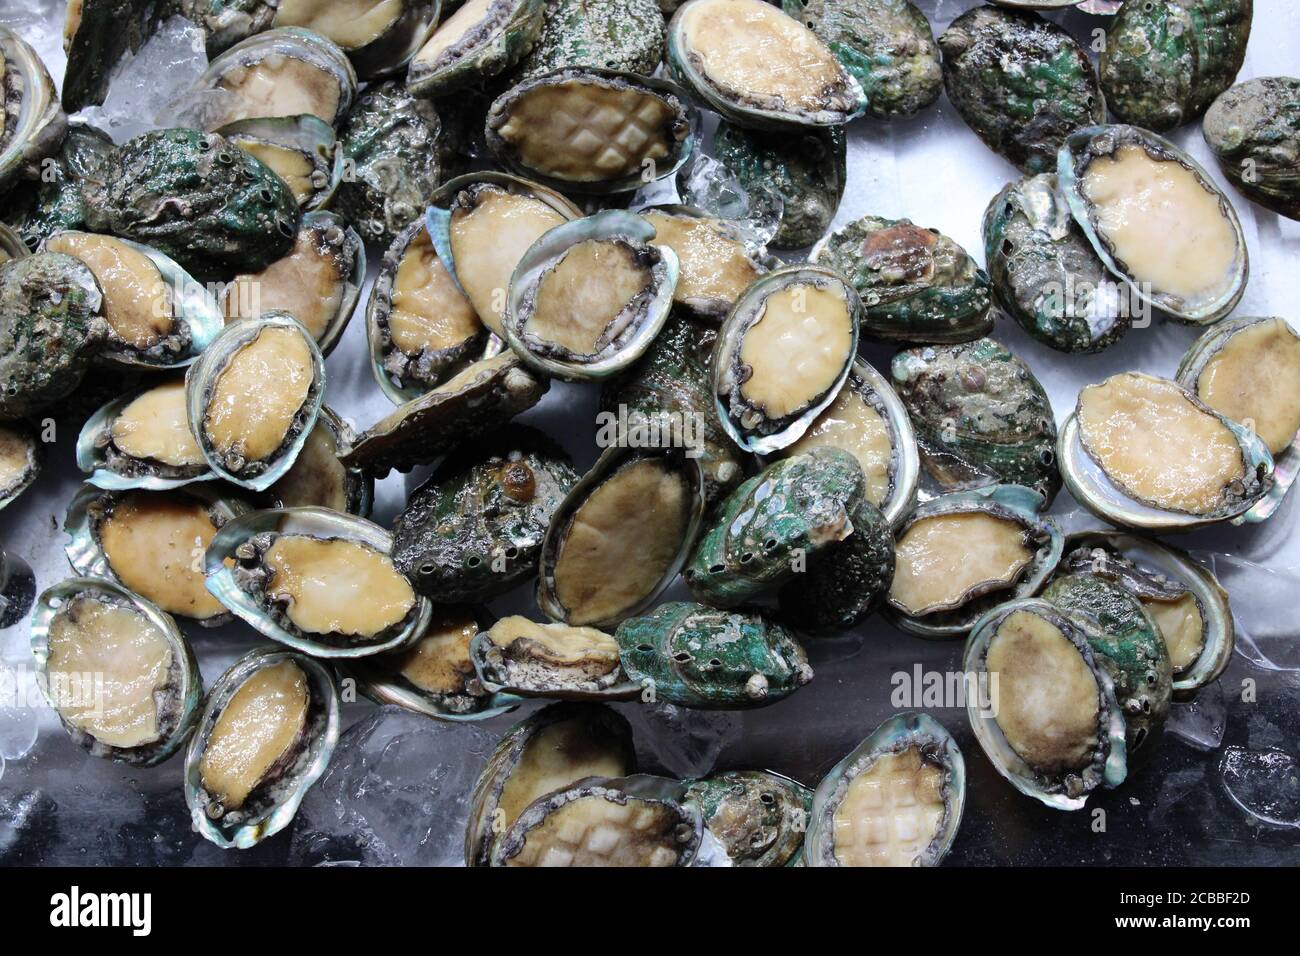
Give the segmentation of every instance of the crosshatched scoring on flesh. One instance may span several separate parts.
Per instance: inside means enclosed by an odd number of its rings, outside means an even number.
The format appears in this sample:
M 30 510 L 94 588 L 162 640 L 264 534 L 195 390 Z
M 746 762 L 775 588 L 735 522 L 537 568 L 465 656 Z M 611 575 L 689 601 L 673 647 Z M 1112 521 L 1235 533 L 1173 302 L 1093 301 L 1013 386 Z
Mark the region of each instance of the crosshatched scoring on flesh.
M 502 335 L 501 319 L 506 295 L 514 270 L 525 253 L 544 233 L 567 221 L 558 211 L 535 197 L 509 192 L 497 186 L 489 185 L 478 189 L 472 208 L 456 207 L 451 215 L 450 240 L 457 277 L 480 319 L 495 333 Z
M 246 461 L 263 461 L 280 449 L 310 393 L 315 377 L 311 352 L 301 333 L 291 328 L 263 327 L 254 338 L 237 349 L 217 375 L 205 409 L 202 426 L 208 440 L 222 456 L 237 452 Z
M 203 465 L 204 459 L 189 424 L 186 406 L 184 381 L 178 380 L 157 386 L 141 394 L 127 404 L 114 419 L 109 429 L 113 445 L 123 453 L 136 459 L 154 461 L 173 467 L 190 467 Z
M 1196 393 L 1205 404 L 1234 421 L 1250 425 L 1275 457 L 1291 445 L 1300 429 L 1300 340 L 1283 319 L 1270 319 L 1252 324 L 1233 334 L 1207 362 L 1196 382 Z
M 631 770 L 621 752 L 610 747 L 606 741 L 593 737 L 585 716 L 556 721 L 540 730 L 528 740 L 504 783 L 497 805 L 502 814 L 501 827 L 508 829 L 528 806 L 542 796 L 567 787 L 587 777 L 620 778 Z
M 893 449 L 890 431 L 879 411 L 849 381 L 840 391 L 833 402 L 818 416 L 802 437 L 782 451 L 782 457 L 788 457 L 806 453 L 817 447 L 835 447 L 852 453 L 862 467 L 865 478 L 864 494 L 867 501 L 879 507 L 890 492 Z
M 407 5 L 407 0 L 278 0 L 272 27 L 296 26 L 309 29 L 326 37 L 345 50 L 358 50 L 381 36 L 394 25 Z
M 413 647 L 403 654 L 397 672 L 416 687 L 433 694 L 455 694 L 465 692 L 467 683 L 476 674 L 469 653 L 470 642 L 478 631 L 478 624 L 471 614 L 463 613 L 435 619 Z
M 340 103 L 340 88 L 338 79 L 326 70 L 303 59 L 279 53 L 272 53 L 251 65 L 235 64 L 221 76 L 216 87 L 234 95 L 220 101 L 221 116 L 207 123 L 212 128 L 248 118 L 279 118 L 311 114 L 331 125 L 335 123 Z
M 674 866 L 679 856 L 677 830 L 680 820 L 678 814 L 668 806 L 630 798 L 623 804 L 595 795 L 586 795 L 568 802 L 549 813 L 540 824 L 528 831 L 524 844 L 517 854 L 505 860 L 507 866 L 554 866 L 657 867 Z
M 45 251 L 66 253 L 80 259 L 91 270 L 104 295 L 104 315 L 116 336 L 135 349 L 148 349 L 172 332 L 175 322 L 169 290 L 157 266 L 148 256 L 112 237 L 80 232 L 66 232 L 51 236 L 45 243 Z
M 401 258 L 392 287 L 391 308 L 387 321 L 393 344 L 406 355 L 417 356 L 424 352 L 435 352 L 458 347 L 481 332 L 483 327 L 474 308 L 457 287 L 449 271 L 438 255 L 426 230 L 417 231 Z
M 1097 749 L 1100 692 L 1097 680 L 1079 650 L 1052 621 L 1031 612 L 1017 610 L 1002 620 L 989 644 L 986 659 L 986 672 L 997 677 L 996 720 L 1008 744 L 1029 766 L 1042 773 L 1053 774 L 1081 770 Z
M 623 84 L 597 81 L 587 78 L 540 84 L 518 95 L 510 104 L 508 116 L 496 131 L 516 152 L 521 164 L 546 176 L 573 182 L 613 181 L 638 174 L 646 162 L 658 162 L 669 157 L 686 131 L 685 120 L 675 129 L 681 111 L 663 96 Z
M 346 539 L 328 539 L 299 534 L 279 534 L 263 559 L 274 572 L 266 590 L 275 601 L 287 601 L 286 614 L 299 631 L 316 634 L 339 634 L 360 638 L 375 637 L 404 620 L 417 600 L 408 579 L 397 570 L 390 557 L 367 545 Z
M 201 557 L 218 530 L 204 503 L 180 493 L 136 491 L 116 499 L 111 512 L 101 523 L 98 533 L 102 549 L 113 572 L 124 586 L 171 613 L 203 620 L 224 613 L 225 609 L 206 589 Z
M 959 606 L 974 588 L 983 591 L 1010 588 L 1033 560 L 1035 553 L 1027 541 L 1025 529 L 1017 521 L 980 511 L 971 511 L 927 516 L 911 524 L 897 541 L 895 572 L 890 592 L 891 599 L 914 616 Z
M 167 685 L 173 661 L 172 645 L 165 634 L 144 613 L 124 605 L 112 604 L 81 594 L 60 607 L 49 624 L 47 670 L 60 715 L 72 725 L 111 747 L 134 748 L 155 742 L 161 737 L 159 703 L 155 695 Z
M 740 295 L 762 272 L 752 260 L 744 243 L 725 233 L 723 223 L 712 219 L 669 214 L 663 211 L 649 210 L 639 214 L 656 229 L 654 244 L 669 246 L 677 255 L 680 265 L 679 280 L 674 291 L 674 302 L 679 304 L 714 300 L 724 303 L 734 303 Z
M 257 669 L 243 682 L 223 708 L 204 747 L 200 762 L 200 779 L 205 790 L 228 811 L 242 807 L 252 792 L 276 769 L 282 767 L 299 743 L 306 724 L 310 700 L 308 682 L 300 667 L 290 659 Z
M 305 228 L 300 230 L 289 253 L 259 273 L 238 275 L 227 288 L 223 300 L 226 322 L 244 318 L 256 318 L 268 311 L 288 311 L 319 343 L 327 333 L 341 306 L 349 276 L 344 273 L 340 252 L 322 243 L 319 229 Z
M 822 286 L 797 281 L 766 296 L 758 316 L 742 334 L 739 351 L 739 363 L 752 371 L 739 388 L 742 397 L 772 420 L 778 420 L 810 406 L 827 393 L 851 358 L 853 342 L 853 319 L 844 291 L 834 286 Z
M 1236 232 L 1220 208 L 1220 197 L 1205 188 L 1194 173 L 1176 161 L 1154 159 L 1140 146 L 1126 143 L 1112 155 L 1093 158 L 1083 174 L 1082 189 L 1095 214 L 1097 228 L 1135 280 L 1190 303 L 1211 302 L 1226 294 L 1234 283 L 1239 254 Z
M 924 759 L 918 747 L 910 746 L 900 752 L 881 754 L 867 768 L 852 779 L 842 800 L 832 815 L 834 855 L 840 866 L 912 866 L 938 835 L 945 814 L 944 771 L 937 765 Z
M 652 271 L 635 249 L 624 240 L 590 239 L 578 243 L 567 250 L 559 261 L 543 275 L 537 288 L 534 307 L 524 323 L 523 329 L 526 334 L 578 356 L 591 355 L 603 348 L 634 316 L 625 311 L 634 298 L 646 291 L 653 282 Z
M 646 597 L 661 583 L 681 548 L 692 513 L 692 489 L 683 472 L 659 458 L 642 458 L 623 465 L 598 486 L 575 511 L 557 552 L 553 573 L 557 598 L 572 624 L 588 624 L 620 617 Z
M 1204 631 L 1204 619 L 1194 595 L 1188 592 L 1171 601 L 1161 601 L 1143 597 L 1140 602 L 1155 624 L 1167 647 L 1171 663 L 1175 673 L 1184 671 L 1197 661 L 1205 646 Z
M 1237 438 L 1217 417 L 1197 407 L 1177 383 L 1133 372 L 1116 375 L 1099 384 L 1087 386 L 1080 392 L 1077 413 L 1083 447 L 1112 481 L 1129 494 L 1156 507 L 1194 514 L 1209 514 L 1224 505 L 1229 486 L 1245 478 L 1246 468 Z
M 810 30 L 775 6 L 756 0 L 698 0 L 684 13 L 681 27 L 689 57 L 711 85 L 744 101 L 752 100 L 772 108 L 808 113 L 828 109 L 846 109 L 852 106 L 843 95 L 835 95 L 845 82 L 844 70 L 832 52 Z

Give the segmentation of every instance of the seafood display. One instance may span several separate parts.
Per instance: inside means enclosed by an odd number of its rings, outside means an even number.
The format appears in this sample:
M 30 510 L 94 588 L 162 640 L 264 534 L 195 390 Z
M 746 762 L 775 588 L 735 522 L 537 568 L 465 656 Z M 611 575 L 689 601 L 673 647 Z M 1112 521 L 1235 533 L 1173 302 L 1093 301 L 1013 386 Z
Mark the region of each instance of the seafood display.
M 1159 777 L 1158 753 L 1186 703 L 1212 704 L 1238 645 L 1262 657 L 1233 616 L 1251 597 L 1196 540 L 1184 551 L 1163 536 L 1212 528 L 1214 547 L 1261 524 L 1250 558 L 1289 536 L 1288 492 L 1300 471 L 1300 318 L 1255 296 L 1278 272 L 1272 236 L 1249 206 L 1300 219 L 1300 80 L 1248 76 L 1251 0 L 1178 0 L 1166 4 L 1007 0 L 942 13 L 914 0 L 178 0 L 71 0 L 61 86 L 23 36 L 0 25 L 5 120 L 0 138 L 0 527 L 61 536 L 68 567 L 30 593 L 29 666 L 60 745 L 133 768 L 168 768 L 197 838 L 226 850 L 285 845 L 331 779 L 356 709 L 377 706 L 477 750 L 456 811 L 419 809 L 423 826 L 471 866 L 933 866 L 964 861 L 962 821 L 988 789 L 1008 818 L 1021 805 L 1077 810 L 1133 777 Z M 961 222 L 944 221 L 942 200 L 908 218 L 871 154 L 884 141 L 925 136 L 939 110 L 956 124 L 932 170 L 937 194 L 968 148 L 1001 171 Z M 92 126 L 124 73 L 175 15 L 197 26 L 199 66 L 158 116 Z M 902 702 L 886 688 L 940 648 L 968 690 L 956 703 Z M 820 740 L 819 686 L 838 681 L 875 709 L 842 714 L 853 733 Z M 775 722 L 797 731 L 816 776 L 799 780 L 766 736 Z M 695 740 L 721 714 L 747 734 L 744 761 Z M 1161 134 L 1197 121 L 1222 178 Z M 1101 23 L 1090 47 L 1077 23 Z

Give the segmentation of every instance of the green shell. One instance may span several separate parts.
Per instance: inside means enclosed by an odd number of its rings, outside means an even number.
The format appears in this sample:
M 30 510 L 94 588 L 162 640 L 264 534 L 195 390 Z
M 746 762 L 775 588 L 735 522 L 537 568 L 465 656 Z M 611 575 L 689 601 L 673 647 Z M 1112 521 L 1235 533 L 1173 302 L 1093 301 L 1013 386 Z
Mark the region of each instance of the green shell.
M 1108 29 L 1100 61 L 1101 84 L 1111 109 L 1121 121 L 1159 132 L 1171 130 L 1202 115 L 1218 95 L 1232 85 L 1243 63 L 1252 22 L 1253 0 L 1163 0 L 1159 3 L 1134 2 L 1125 4 Z
M 863 499 L 850 514 L 853 532 L 847 537 L 810 561 L 807 571 L 786 583 L 779 594 L 781 620 L 793 629 L 816 635 L 831 634 L 852 628 L 876 610 L 885 599 L 893 579 L 895 542 L 889 522 L 876 506 Z
M 108 334 L 108 325 L 102 316 L 103 296 L 90 269 L 80 260 L 60 253 L 39 253 L 0 264 L 0 421 L 37 414 L 75 391 Z
M 1098 575 L 1074 573 L 1058 577 L 1049 584 L 1041 597 L 1082 623 L 1092 649 L 1113 679 L 1116 697 L 1124 713 L 1128 746 L 1131 753 L 1160 729 L 1167 715 L 1172 691 L 1172 669 L 1163 639 L 1137 599 L 1123 587 Z
M 868 215 L 832 233 L 813 250 L 812 261 L 828 266 L 846 276 L 861 298 L 863 310 L 861 329 L 864 336 L 896 341 L 941 343 L 967 341 L 990 333 L 994 322 L 989 310 L 992 299 L 989 278 L 962 247 L 936 230 L 918 227 L 908 219 L 892 220 Z
M 1034 12 L 979 6 L 958 17 L 938 40 L 943 53 L 944 82 L 949 98 L 967 124 L 987 145 L 1023 171 L 1035 173 L 1054 170 L 1058 151 L 1072 130 L 1106 121 L 1105 102 L 1086 51 L 1069 33 Z
M 68 230 L 84 230 L 86 225 L 83 189 L 87 180 L 95 175 L 114 148 L 112 140 L 103 132 L 88 124 L 75 121 L 70 124 L 62 146 L 35 191 L 10 195 L 8 202 L 14 203 L 6 217 L 30 249 L 35 250 L 44 239 L 56 232 Z
M 219 135 L 190 129 L 166 129 L 145 133 L 116 148 L 102 167 L 102 179 L 89 182 L 85 194 L 87 227 L 150 245 L 169 256 L 197 278 L 225 277 L 234 272 L 258 272 L 289 252 L 299 227 L 299 211 L 292 192 L 273 171 Z
M 649 614 L 624 620 L 615 633 L 623 669 L 630 680 L 641 685 L 643 698 L 651 690 L 657 701 L 704 709 L 737 709 L 774 703 L 811 681 L 812 672 L 802 647 L 786 629 L 755 614 L 723 611 L 691 602 L 665 602 Z
M 155 32 L 170 12 L 171 0 L 80 0 L 80 19 L 75 30 L 65 37 L 67 65 L 62 87 L 62 104 L 69 114 L 85 107 L 102 104 L 107 94 L 113 69 L 126 53 L 138 51 Z
M 958 491 L 993 484 L 1017 484 L 1035 489 L 1049 505 L 1062 484 L 1055 457 L 1057 430 L 1048 395 L 1029 367 L 998 342 L 984 337 L 973 342 L 946 346 L 923 346 L 901 351 L 893 360 L 891 367 L 894 388 L 910 415 L 926 472 L 946 491 Z
M 687 780 L 687 797 L 700 807 L 706 826 L 722 844 L 734 866 L 779 867 L 797 864 L 800 859 L 813 793 L 810 789 L 781 775 L 766 771 L 726 771 L 704 778 Z
M 519 64 L 517 80 L 526 80 L 564 67 L 595 67 L 651 76 L 663 60 L 666 38 L 665 21 L 655 0 L 550 0 L 546 7 L 541 32 L 531 51 Z
M 789 581 L 853 532 L 851 516 L 863 498 L 865 479 L 856 458 L 840 449 L 827 446 L 777 461 L 741 485 L 718 508 L 712 525 L 703 533 L 683 575 L 695 599 L 720 607 L 735 607 Z
M 1089 353 L 1103 350 L 1121 339 L 1131 324 L 1130 310 L 1122 307 L 1128 295 L 1104 265 L 1071 214 L 1054 173 L 1043 173 L 1008 184 L 990 203 L 983 218 L 985 260 L 998 304 L 1031 336 L 1059 351 Z
M 867 114 L 878 118 L 911 115 L 933 104 L 944 88 L 939 51 L 926 15 L 910 0 L 783 0 L 782 5 L 786 13 L 800 20 L 825 42 L 848 72 L 859 81 L 868 99 Z
M 553 513 L 579 477 L 567 454 L 541 432 L 521 426 L 508 426 L 486 440 L 465 444 L 444 461 L 425 484 L 419 486 L 394 522 L 393 560 L 419 591 L 441 603 L 483 601 L 502 594 L 536 575 L 542 542 Z
M 1249 199 L 1283 216 L 1300 221 L 1300 79 L 1288 77 L 1270 77 L 1245 81 L 1220 95 L 1205 114 L 1202 126 L 1203 135 L 1227 177 Z
M 441 126 L 439 115 L 431 102 L 413 97 L 401 82 L 391 81 L 366 89 L 342 123 L 338 141 L 345 157 L 345 173 L 335 198 L 336 208 L 349 218 L 365 240 L 388 246 L 405 227 L 420 217 L 436 191 L 442 177 Z
M 777 249 L 795 249 L 810 245 L 823 235 L 838 210 L 847 179 L 847 150 L 845 134 L 839 128 L 798 134 L 749 130 L 721 121 L 713 143 L 713 154 L 739 181 L 747 191 L 770 191 L 780 196 L 784 206 L 777 232 L 767 245 Z
M 703 443 L 699 460 L 705 481 L 706 504 L 711 507 L 734 489 L 745 476 L 745 455 L 728 437 L 718 421 L 711 392 L 710 363 L 717 331 L 675 313 L 670 319 L 648 350 L 632 367 L 607 382 L 601 392 L 600 409 L 617 417 L 621 406 L 630 415 L 637 413 L 648 423 L 659 422 L 668 425 L 691 418 Z

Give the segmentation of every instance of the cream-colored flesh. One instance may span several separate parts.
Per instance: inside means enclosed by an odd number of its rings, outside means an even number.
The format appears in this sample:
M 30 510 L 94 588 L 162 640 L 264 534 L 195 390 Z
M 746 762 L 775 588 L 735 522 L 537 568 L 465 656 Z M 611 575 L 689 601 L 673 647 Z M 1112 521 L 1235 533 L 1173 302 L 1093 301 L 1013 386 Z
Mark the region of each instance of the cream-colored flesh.
M 881 755 L 864 771 L 853 778 L 843 799 L 833 814 L 834 854 L 840 866 L 912 866 L 937 836 L 944 816 L 943 773 L 939 767 L 924 760 L 916 746 L 900 752 Z
M 879 412 L 854 389 L 846 385 L 831 404 L 822 412 L 801 438 L 782 452 L 785 457 L 806 453 L 818 447 L 836 447 L 849 452 L 857 458 L 866 478 L 865 497 L 872 504 L 880 506 L 889 494 L 893 449 L 889 430 Z
M 405 0 L 279 0 L 272 27 L 294 26 L 306 28 L 323 35 L 345 50 L 357 50 L 378 38 L 392 26 L 402 14 Z
M 1250 426 L 1276 456 L 1292 444 L 1300 427 L 1300 339 L 1281 318 L 1252 324 L 1233 334 L 1207 362 L 1196 383 L 1197 396 L 1210 407 L 1231 419 Z
M 613 637 L 595 628 L 560 624 L 539 624 L 521 616 L 514 615 L 502 618 L 487 631 L 491 641 L 521 661 L 535 661 L 547 666 L 575 670 L 589 680 L 613 673 L 620 665 L 619 646 Z
M 1136 282 L 1150 285 L 1152 292 L 1170 294 L 1189 302 L 1212 301 L 1227 293 L 1233 282 L 1239 256 L 1235 231 L 1220 209 L 1218 196 L 1203 187 L 1194 173 L 1177 162 L 1153 159 L 1141 146 L 1124 144 L 1113 155 L 1092 159 L 1084 173 L 1081 189 L 1095 211 L 1097 228 Z
M 589 355 L 599 351 L 619 329 L 613 327 L 617 320 L 627 321 L 625 310 L 633 298 L 648 288 L 652 279 L 650 269 L 639 262 L 636 251 L 623 242 L 612 240 L 586 240 L 570 248 L 556 265 L 543 276 L 537 290 L 534 310 L 524 323 L 524 332 L 545 342 L 559 346 L 576 355 Z
M 626 86 L 571 80 L 539 85 L 517 97 L 512 103 L 509 116 L 496 132 L 514 149 L 523 165 L 550 177 L 577 182 L 617 180 L 640 173 L 644 165 L 668 158 L 675 144 L 672 128 L 677 111 L 662 97 Z
M 315 382 L 311 351 L 300 332 L 288 327 L 265 327 L 254 338 L 236 351 L 217 375 L 203 418 L 203 428 L 209 442 L 223 455 L 235 453 L 249 462 L 265 460 L 282 447 Z
M 644 599 L 661 583 L 681 548 L 691 516 L 691 487 L 681 472 L 668 467 L 658 458 L 643 458 L 623 466 L 598 486 L 575 512 L 558 551 L 553 571 L 557 598 L 567 611 L 569 623 L 580 625 L 620 618 Z
M 223 302 L 227 323 L 244 318 L 256 318 L 270 311 L 287 311 L 320 343 L 338 315 L 345 292 L 348 276 L 343 274 L 341 258 L 335 250 L 323 244 L 317 230 L 305 229 L 300 231 L 290 252 L 259 273 L 238 275 L 226 291 Z
M 289 470 L 271 486 L 270 492 L 281 500 L 283 507 L 320 506 L 343 512 L 348 511 L 348 474 L 338 459 L 338 448 L 332 432 L 323 422 L 318 421 Z
M 987 591 L 1010 587 L 1034 558 L 1034 551 L 1026 544 L 1024 528 L 1015 521 L 981 512 L 966 512 L 923 517 L 907 529 L 897 543 L 895 572 L 890 593 L 891 599 L 914 616 L 957 607 L 972 589 Z
M 65 232 L 49 237 L 44 245 L 47 251 L 69 254 L 83 261 L 94 275 L 104 295 L 104 315 L 116 336 L 133 348 L 148 349 L 172 332 L 175 322 L 168 288 L 158 268 L 149 257 L 113 237 L 79 232 Z
M 191 467 L 203 464 L 203 457 L 188 423 L 184 381 L 174 381 L 150 389 L 131 401 L 111 423 L 110 432 L 113 444 L 123 453 L 137 459 L 155 461 L 174 467 Z
M 160 737 L 158 705 L 155 695 L 167 684 L 174 656 L 168 638 L 147 616 L 132 608 L 110 604 L 84 596 L 70 601 L 53 616 L 49 629 L 47 670 L 56 707 L 66 721 L 110 747 L 132 748 L 156 742 Z
M 32 466 L 32 447 L 28 439 L 19 432 L 0 424 L 0 495 L 19 484 L 28 474 Z
M 1052 773 L 1083 769 L 1098 745 L 1099 689 L 1096 679 L 1080 652 L 1051 621 L 1026 611 L 1016 611 L 1003 620 L 989 644 L 986 659 L 987 673 L 996 676 L 995 719 L 1009 745 L 1025 762 L 1039 772 Z
M 647 211 L 640 215 L 656 229 L 655 244 L 669 246 L 677 254 L 680 265 L 680 275 L 674 294 L 674 303 L 693 305 L 701 303 L 734 303 L 747 286 L 761 274 L 761 270 L 753 263 L 744 244 L 728 235 L 720 221 L 711 219 L 671 215 L 657 211 Z
M 256 670 L 238 689 L 224 707 L 213 728 L 200 760 L 200 779 L 207 792 L 227 810 L 240 809 L 252 792 L 292 751 L 306 725 L 310 696 L 307 680 L 300 667 L 292 661 L 287 660 Z
M 1186 592 L 1175 601 L 1157 601 L 1144 599 L 1141 603 L 1156 625 L 1167 647 L 1171 663 L 1175 673 L 1184 671 L 1198 660 L 1205 646 L 1203 617 L 1193 595 Z
M 498 803 L 502 827 L 509 828 L 527 806 L 543 795 L 559 790 L 588 777 L 620 778 L 631 770 L 621 755 L 588 735 L 586 719 L 578 718 L 558 721 L 544 728 L 528 741 L 504 784 Z
M 1246 477 L 1245 465 L 1237 438 L 1217 417 L 1198 408 L 1174 382 L 1138 373 L 1123 373 L 1081 390 L 1077 412 L 1080 435 L 1085 449 L 1113 482 L 1132 495 L 1159 508 L 1204 515 L 1224 505 L 1227 486 Z
M 527 250 L 542 234 L 566 221 L 565 217 L 542 201 L 529 196 L 515 194 L 496 187 L 486 187 L 479 192 L 474 207 L 470 210 L 457 208 L 452 215 L 450 240 L 458 277 L 479 318 L 495 333 L 502 335 L 501 318 L 514 269 Z
M 218 81 L 218 87 L 234 95 L 231 101 L 225 103 L 219 126 L 246 118 L 275 118 L 311 114 L 332 125 L 337 117 L 341 92 L 338 80 L 327 71 L 307 61 L 274 52 L 264 59 L 248 66 L 235 65 Z
M 316 634 L 337 634 L 360 638 L 373 637 L 402 621 L 417 602 L 409 581 L 398 571 L 389 556 L 358 542 L 342 539 L 325 539 L 295 534 L 278 535 L 265 557 L 265 562 L 274 572 L 267 590 L 274 601 L 288 601 L 287 616 L 300 631 Z
M 675 865 L 678 855 L 675 833 L 678 816 L 666 807 L 631 798 L 624 805 L 595 796 L 585 796 L 569 802 L 552 812 L 537 826 L 529 831 L 521 851 L 506 861 L 507 866 L 528 867 L 661 867 Z
M 317 187 L 313 179 L 315 167 L 308 157 L 300 151 L 266 141 L 237 136 L 229 137 L 242 150 L 248 153 L 268 167 L 288 185 L 297 203 L 301 206 L 311 198 Z
M 118 499 L 98 530 L 100 542 L 111 569 L 126 587 L 156 604 L 166 612 L 203 620 L 222 613 L 226 609 L 206 590 L 203 569 L 204 554 L 217 530 L 203 503 L 178 493 L 156 492 L 131 492 Z
M 828 92 L 844 85 L 844 71 L 832 52 L 805 26 L 762 0 L 700 0 L 689 7 L 680 23 L 688 57 L 713 85 L 744 100 L 778 101 L 784 110 L 810 112 L 826 108 Z
M 769 295 L 762 306 L 760 315 L 742 335 L 738 360 L 753 371 L 739 390 L 746 401 L 762 410 L 768 419 L 780 419 L 812 404 L 829 390 L 852 357 L 853 341 L 853 319 L 843 292 L 806 283 L 793 283 Z
M 482 331 L 483 327 L 474 308 L 457 287 L 449 271 L 438 256 L 426 231 L 421 229 L 404 252 L 394 279 L 388 325 L 393 344 L 403 353 L 413 356 L 458 347 Z
M 398 671 L 405 679 L 424 691 L 435 694 L 465 693 L 466 683 L 476 675 L 469 653 L 470 642 L 478 631 L 478 624 L 471 615 L 450 615 L 435 621 L 414 646 L 402 658 Z
M 441 23 L 430 38 L 414 57 L 413 64 L 425 68 L 433 67 L 441 57 L 459 42 L 488 15 L 494 4 L 503 0 L 468 0 Z

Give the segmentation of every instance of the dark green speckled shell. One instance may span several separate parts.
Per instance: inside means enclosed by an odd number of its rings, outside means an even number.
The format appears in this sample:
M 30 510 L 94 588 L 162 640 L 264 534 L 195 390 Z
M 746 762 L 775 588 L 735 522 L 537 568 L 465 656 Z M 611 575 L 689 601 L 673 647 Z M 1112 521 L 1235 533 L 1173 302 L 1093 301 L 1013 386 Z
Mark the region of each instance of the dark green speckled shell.
M 86 221 L 89 228 L 150 245 L 177 261 L 196 278 L 223 278 L 235 272 L 258 272 L 289 252 L 298 231 L 299 209 L 288 186 L 267 167 L 217 134 L 188 129 L 165 129 L 145 133 L 114 149 L 101 168 L 102 179 L 89 182 L 85 193 Z
M 778 867 L 796 864 L 800 858 L 814 791 L 790 779 L 768 771 L 724 771 L 707 777 L 687 781 L 687 799 L 694 801 L 701 809 L 706 826 L 722 844 L 734 866 Z
M 1243 63 L 1251 26 L 1254 0 L 1162 0 L 1158 2 L 1127 2 L 1109 27 L 1100 59 L 1100 81 L 1111 109 L 1122 122 L 1161 132 L 1171 130 L 1202 115 L 1218 95 L 1232 85 Z
M 108 334 L 109 327 L 102 314 L 103 296 L 93 274 L 81 260 L 61 253 L 40 253 L 0 263 L 0 421 L 33 415 L 62 400 L 76 389 Z
M 545 10 L 541 32 L 531 50 L 518 67 L 517 80 L 531 79 L 553 70 L 569 67 L 594 67 L 650 76 L 663 60 L 666 38 L 665 20 L 655 0 L 549 0 Z
M 115 148 L 108 135 L 86 123 L 74 121 L 70 125 L 60 150 L 53 158 L 35 191 L 17 190 L 6 201 L 6 220 L 16 229 L 26 245 L 34 251 L 44 239 L 58 231 L 85 229 L 84 186 Z
M 795 249 L 810 245 L 823 235 L 838 210 L 847 179 L 847 152 L 846 139 L 842 128 L 802 133 L 748 131 L 722 120 L 719 124 L 713 144 L 713 154 L 747 190 L 771 190 L 781 197 L 784 206 L 778 230 L 768 244 L 775 249 Z
M 1106 122 L 1105 102 L 1086 51 L 1069 33 L 1033 12 L 981 6 L 960 15 L 938 40 L 943 53 L 944 82 L 949 98 L 967 124 L 987 145 L 1023 171 L 1035 173 L 1055 170 L 1058 149 L 1074 129 Z
M 1031 336 L 1059 351 L 1089 353 L 1103 350 L 1119 340 L 1132 324 L 1127 310 L 1119 307 L 1125 299 L 1111 293 L 1121 288 L 1096 253 L 1069 210 L 1054 173 L 1043 173 L 1008 184 L 990 203 L 983 220 L 986 263 L 998 304 Z
M 703 709 L 736 709 L 766 705 L 785 697 L 810 681 L 813 675 L 802 647 L 785 628 L 756 614 L 725 611 L 690 602 L 668 602 L 648 614 L 623 621 L 615 633 L 624 672 L 630 680 L 643 686 L 643 697 L 651 690 L 656 701 Z
M 791 580 L 812 565 L 820 555 L 848 537 L 852 530 L 851 515 L 863 499 L 865 480 L 859 463 L 849 452 L 826 446 L 774 462 L 758 475 L 747 480 L 722 503 L 699 542 L 685 570 L 685 580 L 695 599 L 720 607 L 735 607 Z
M 943 89 L 939 50 L 925 14 L 910 0 L 783 0 L 782 5 L 786 13 L 800 20 L 825 42 L 846 69 L 859 81 L 868 99 L 867 114 L 881 119 L 913 114 L 933 104 Z
M 936 230 L 919 227 L 904 218 L 897 221 L 868 215 L 830 234 L 813 252 L 812 261 L 835 269 L 847 278 L 862 298 L 862 335 L 892 341 L 941 343 L 967 341 L 990 333 L 994 321 L 988 311 L 992 300 L 989 278 L 962 247 Z
M 1131 753 L 1158 732 L 1167 716 L 1172 690 L 1172 669 L 1163 638 L 1137 599 L 1123 587 L 1097 575 L 1076 573 L 1058 576 L 1048 586 L 1041 597 L 1082 623 L 1093 651 L 1114 680 L 1116 698 L 1124 713 L 1128 746 Z
M 1229 180 L 1251 200 L 1288 218 L 1300 220 L 1300 80 L 1292 77 L 1271 77 L 1249 80 L 1235 86 L 1218 97 L 1204 116 L 1202 127 L 1204 137 Z
M 536 575 L 543 538 L 556 508 L 579 478 L 567 454 L 541 432 L 522 426 L 509 426 L 485 440 L 469 443 L 447 458 L 424 484 L 412 494 L 406 507 L 394 521 L 393 559 L 419 591 L 439 602 L 479 602 L 500 595 Z
M 1055 457 L 1057 433 L 1054 416 L 1046 390 L 1023 361 L 990 337 L 971 342 L 944 346 L 923 346 L 900 351 L 891 364 L 893 384 L 911 419 L 926 472 L 946 491 L 959 491 L 994 484 L 1016 484 L 1034 488 L 1049 505 L 1062 484 Z

